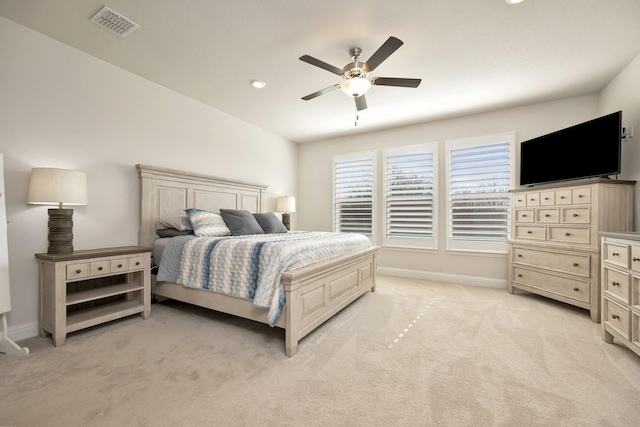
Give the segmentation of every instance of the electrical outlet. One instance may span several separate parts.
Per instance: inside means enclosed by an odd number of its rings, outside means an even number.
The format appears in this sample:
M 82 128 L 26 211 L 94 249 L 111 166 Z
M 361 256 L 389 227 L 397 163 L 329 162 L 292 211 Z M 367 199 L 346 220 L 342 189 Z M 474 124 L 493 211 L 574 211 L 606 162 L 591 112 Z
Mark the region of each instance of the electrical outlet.
M 633 126 L 623 126 L 621 130 L 621 136 L 623 140 L 627 140 L 633 137 Z

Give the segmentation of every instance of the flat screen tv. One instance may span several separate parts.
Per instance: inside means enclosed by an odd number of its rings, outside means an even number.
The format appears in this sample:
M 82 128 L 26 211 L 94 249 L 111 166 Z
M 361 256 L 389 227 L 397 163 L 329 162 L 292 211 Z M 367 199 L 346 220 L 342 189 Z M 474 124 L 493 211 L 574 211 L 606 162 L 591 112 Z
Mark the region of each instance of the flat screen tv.
M 520 186 L 531 186 L 537 184 L 595 177 L 605 177 L 621 173 L 621 126 L 622 112 L 619 111 L 545 135 L 522 142 L 520 154 Z

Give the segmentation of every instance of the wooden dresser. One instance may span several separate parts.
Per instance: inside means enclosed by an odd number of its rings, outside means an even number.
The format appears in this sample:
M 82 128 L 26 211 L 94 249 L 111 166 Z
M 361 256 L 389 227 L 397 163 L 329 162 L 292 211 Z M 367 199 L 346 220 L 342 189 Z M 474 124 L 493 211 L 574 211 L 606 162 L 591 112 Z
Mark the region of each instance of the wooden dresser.
M 634 181 L 626 181 L 597 178 L 536 186 L 511 190 L 511 238 L 509 242 L 508 267 L 508 290 L 511 294 L 520 289 L 590 310 L 591 319 L 595 322 L 600 322 L 600 245 L 598 232 L 605 231 L 622 232 L 632 230 Z
M 602 318 L 603 338 L 605 342 L 612 343 L 615 338 L 640 356 L 640 233 L 616 233 L 602 232 L 602 268 L 601 272 L 602 284 Z

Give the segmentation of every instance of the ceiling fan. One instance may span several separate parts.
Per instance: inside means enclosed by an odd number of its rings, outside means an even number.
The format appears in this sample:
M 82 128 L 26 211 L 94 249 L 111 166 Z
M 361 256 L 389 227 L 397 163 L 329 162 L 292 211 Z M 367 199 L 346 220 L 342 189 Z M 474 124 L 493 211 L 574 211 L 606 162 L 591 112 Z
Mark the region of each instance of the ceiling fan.
M 345 93 L 355 99 L 356 109 L 359 111 L 366 109 L 367 105 L 365 95 L 372 85 L 417 88 L 421 82 L 421 79 L 378 77 L 374 77 L 368 78 L 368 74 L 375 69 L 404 43 L 396 37 L 389 37 L 377 51 L 365 62 L 359 62 L 362 51 L 359 47 L 351 48 L 349 52 L 353 61 L 345 66 L 341 69 L 319 60 L 308 55 L 303 55 L 299 59 L 310 64 L 326 70 L 343 77 L 343 82 L 320 90 L 304 97 L 302 99 L 306 101 L 340 88 Z

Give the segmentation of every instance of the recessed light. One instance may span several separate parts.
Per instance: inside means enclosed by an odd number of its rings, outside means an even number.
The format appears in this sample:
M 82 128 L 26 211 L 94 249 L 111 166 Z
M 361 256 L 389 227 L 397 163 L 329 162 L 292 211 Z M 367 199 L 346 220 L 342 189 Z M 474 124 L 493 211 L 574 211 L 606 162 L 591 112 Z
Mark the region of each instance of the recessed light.
M 255 80 L 251 80 L 250 82 L 253 87 L 259 89 L 266 87 L 266 83 L 263 81 Z
M 506 4 L 507 4 L 511 5 L 520 3 L 525 0 L 505 0 Z

